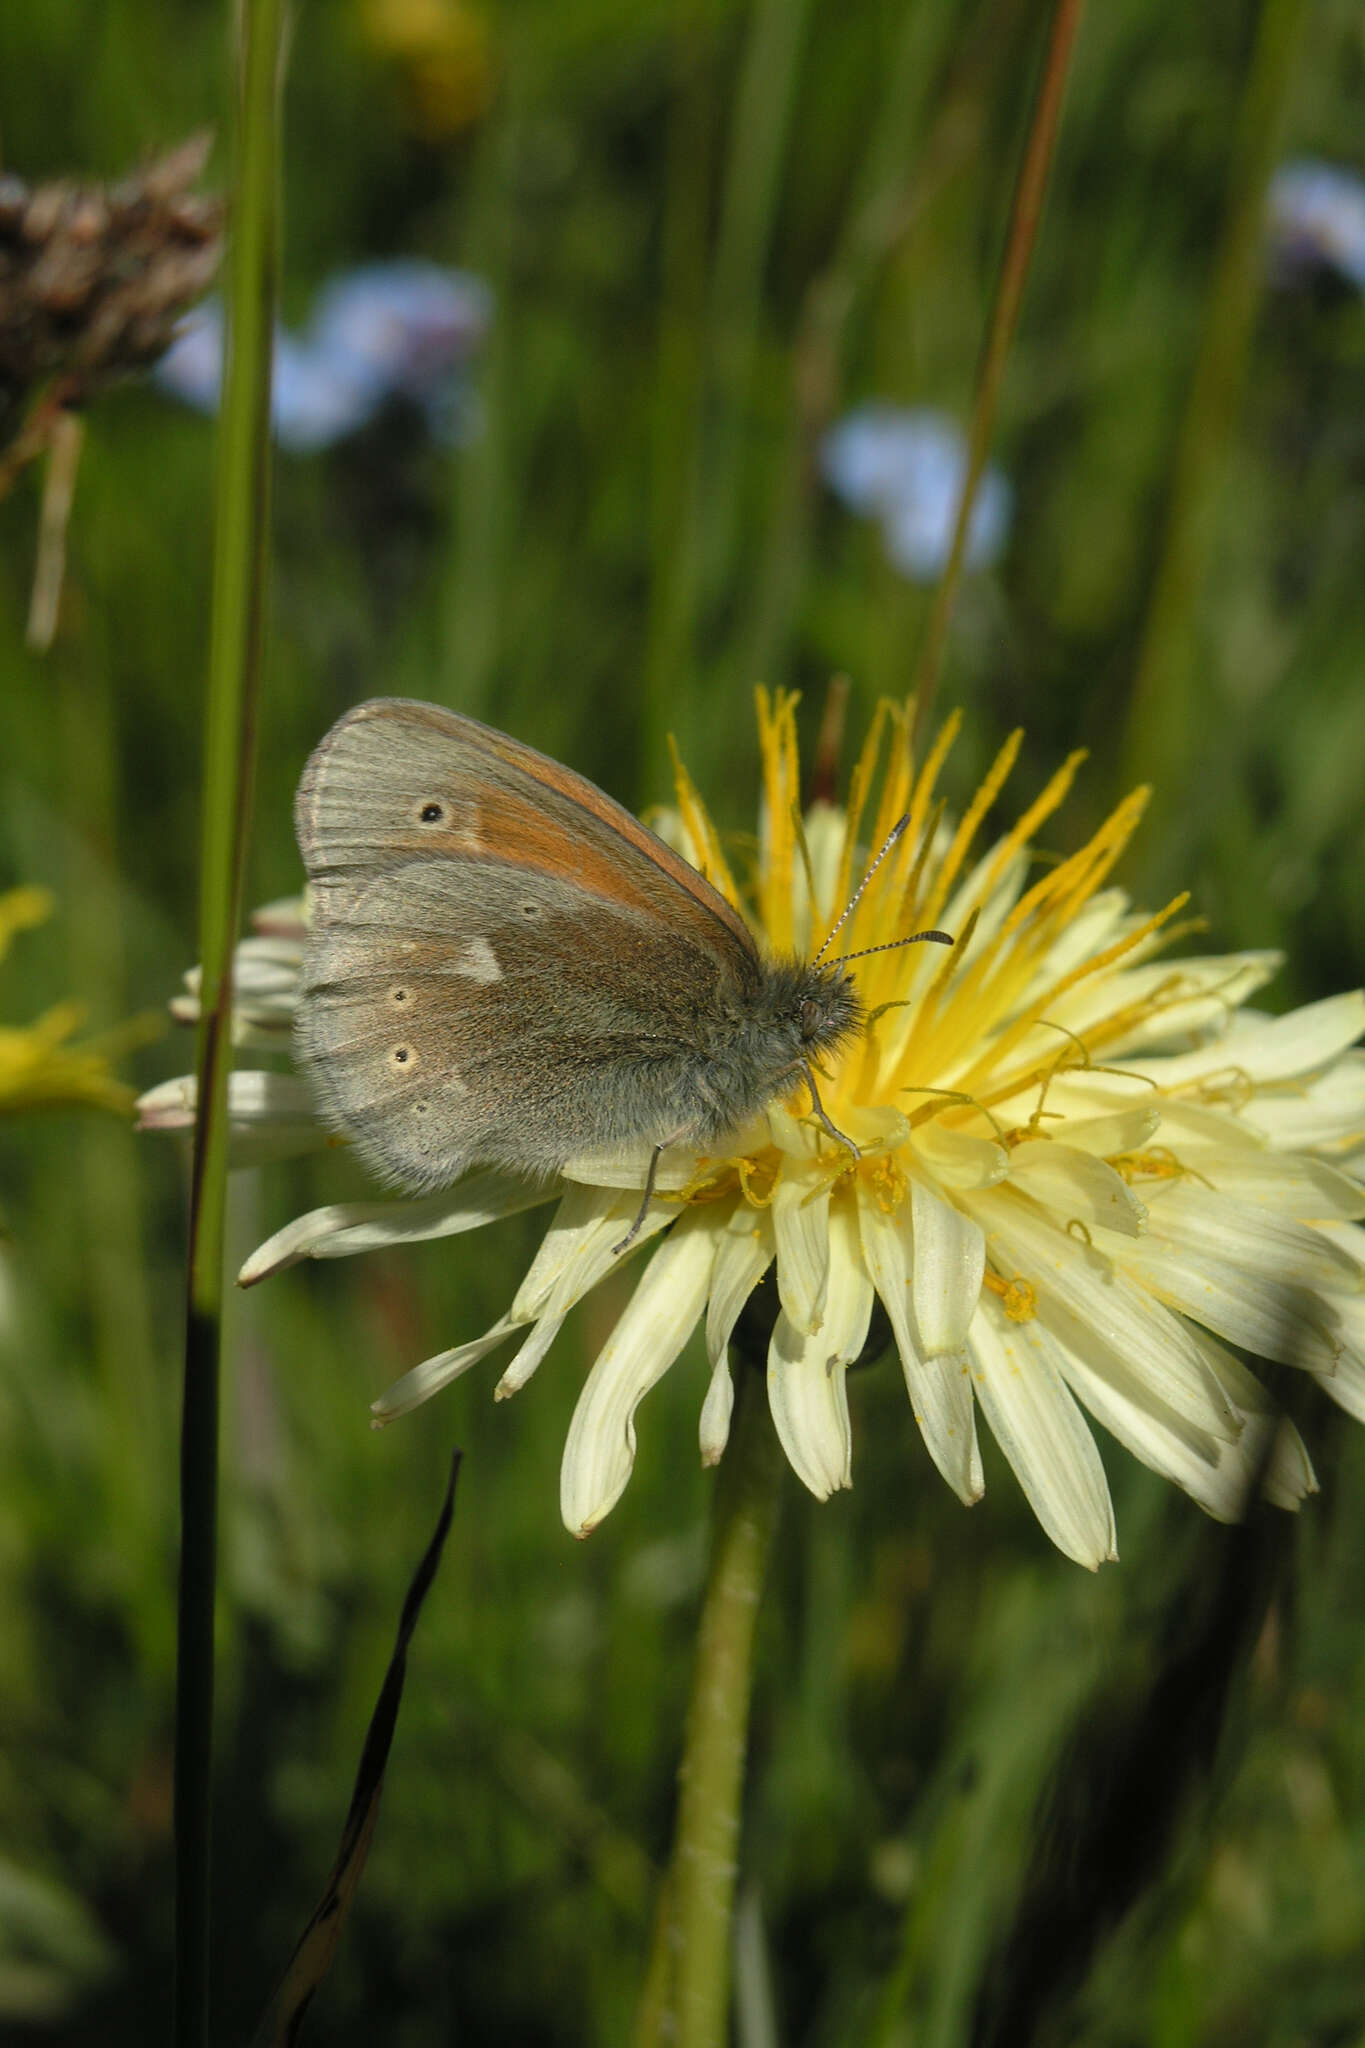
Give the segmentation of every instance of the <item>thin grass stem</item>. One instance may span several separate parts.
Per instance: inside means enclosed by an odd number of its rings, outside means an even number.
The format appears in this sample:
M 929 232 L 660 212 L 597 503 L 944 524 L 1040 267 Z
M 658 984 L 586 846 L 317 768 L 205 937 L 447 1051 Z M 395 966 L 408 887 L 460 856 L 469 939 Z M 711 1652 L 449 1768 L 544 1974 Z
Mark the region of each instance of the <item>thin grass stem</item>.
M 219 1405 L 227 1164 L 232 952 L 241 917 L 263 635 L 270 476 L 270 373 L 275 294 L 281 52 L 281 0 L 244 0 L 238 11 L 238 95 L 228 272 L 228 344 L 216 479 L 214 567 L 206 722 L 200 904 L 202 978 L 197 1117 L 192 1158 L 181 1455 L 181 1526 L 175 1769 L 176 1901 L 173 2039 L 177 2048 L 202 2048 L 208 2039 L 211 1811 Z
M 967 472 L 947 564 L 936 590 L 917 665 L 914 684 L 917 741 L 928 731 L 948 634 L 960 584 L 973 505 L 988 456 L 1006 363 L 1017 326 L 1055 149 L 1064 94 L 1085 0 L 1056 0 L 1042 76 L 1014 198 L 1006 245 L 977 382 L 969 431 Z

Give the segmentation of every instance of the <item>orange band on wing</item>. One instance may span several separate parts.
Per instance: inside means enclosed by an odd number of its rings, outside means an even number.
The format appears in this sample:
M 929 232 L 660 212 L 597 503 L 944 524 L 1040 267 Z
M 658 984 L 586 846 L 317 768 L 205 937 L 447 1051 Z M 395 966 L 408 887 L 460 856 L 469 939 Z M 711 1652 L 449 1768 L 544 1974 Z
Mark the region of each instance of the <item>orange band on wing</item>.
M 750 953 L 754 946 L 753 937 L 739 914 L 709 882 L 632 815 L 584 777 L 494 729 L 480 726 L 474 720 L 461 720 L 477 732 L 480 742 L 506 763 L 587 811 L 601 824 L 618 833 L 643 857 L 663 869 L 672 881 L 685 890 L 698 906 L 719 920 Z M 644 898 L 630 887 L 620 869 L 608 862 L 587 861 L 580 841 L 573 848 L 577 879 L 609 899 L 647 906 Z M 528 859 L 563 869 L 562 853 L 557 859 L 549 851 L 554 845 L 553 827 L 541 819 L 541 853 L 534 852 L 538 836 L 528 828 L 525 837 Z M 602 878 L 589 880 L 586 870 L 590 867 Z M 500 793 L 498 803 L 499 816 L 507 799 Z

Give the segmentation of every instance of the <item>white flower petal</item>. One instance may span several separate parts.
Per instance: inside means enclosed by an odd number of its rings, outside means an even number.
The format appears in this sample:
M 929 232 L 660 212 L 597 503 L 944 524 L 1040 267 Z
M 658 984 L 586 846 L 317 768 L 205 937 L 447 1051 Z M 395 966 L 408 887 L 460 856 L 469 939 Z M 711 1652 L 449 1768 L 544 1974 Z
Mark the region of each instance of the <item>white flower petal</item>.
M 587 1535 L 614 1505 L 628 1481 L 635 1453 L 634 1412 L 642 1398 L 672 1364 L 704 1310 L 714 1259 L 714 1240 L 703 1209 L 684 1215 L 652 1258 L 631 1299 L 590 1372 L 575 1408 L 564 1450 L 561 1473 L 561 1510 L 565 1524 L 572 1534 Z
M 1239 1113 L 1190 1098 L 1159 1095 L 1155 1097 L 1161 1116 L 1161 1144 L 1176 1150 L 1181 1157 L 1195 1148 L 1216 1148 L 1219 1159 L 1236 1154 L 1249 1156 L 1270 1150 L 1267 1139 Z
M 830 1187 L 828 1179 L 793 1170 L 796 1162 L 786 1157 L 781 1178 L 774 1191 L 770 1212 L 776 1245 L 778 1291 L 784 1313 L 801 1331 L 818 1331 L 824 1309 L 830 1259 L 829 1238 Z
M 415 1200 L 328 1205 L 295 1219 L 254 1251 L 238 1273 L 238 1285 L 248 1287 L 306 1258 L 340 1258 L 384 1247 L 459 1234 L 550 1200 L 554 1190 L 490 1170 L 471 1174 L 451 1189 Z
M 875 1293 L 864 1263 L 855 1204 L 845 1197 L 833 1205 L 830 1217 L 830 1267 L 824 1318 L 818 1331 L 809 1335 L 797 1329 L 784 1314 L 778 1316 L 768 1354 L 768 1395 L 774 1422 L 788 1460 L 805 1485 L 820 1499 L 851 1483 L 851 1435 L 845 1385 L 846 1368 L 860 1356 L 867 1339 Z
M 1168 1241 L 1154 1247 L 1135 1247 L 1127 1263 L 1155 1298 L 1234 1344 L 1261 1357 L 1321 1373 L 1331 1371 L 1339 1351 L 1337 1310 L 1317 1295 L 1206 1255 L 1187 1258 Z
M 1320 1490 L 1310 1455 L 1298 1429 L 1287 1416 L 1279 1416 L 1274 1423 L 1274 1440 L 1269 1457 L 1265 1462 L 1262 1484 L 1263 1494 L 1271 1505 L 1296 1513 L 1302 1501 Z
M 774 1238 L 768 1214 L 739 1202 L 719 1233 L 707 1312 L 706 1337 L 708 1356 L 714 1368 L 722 1362 L 742 1308 L 774 1258 Z
M 1183 1418 L 1197 1434 L 1231 1439 L 1238 1429 L 1224 1396 L 1210 1380 L 1196 1348 L 1177 1317 L 1165 1312 L 1126 1272 L 1142 1248 L 1128 1239 L 1114 1239 L 1124 1250 L 1124 1272 L 1099 1251 L 1056 1228 L 1021 1195 L 1011 1192 L 978 1197 L 978 1211 L 986 1227 L 992 1259 L 1003 1256 L 1002 1272 L 1009 1278 L 1011 1268 L 1036 1289 L 1041 1319 L 1064 1344 L 1085 1359 L 1093 1370 L 1139 1405 Z
M 618 1262 L 616 1247 L 633 1225 L 638 1208 L 630 1193 L 571 1184 L 565 1191 L 554 1216 L 514 1299 L 511 1312 L 526 1322 L 545 1314 L 563 1314 Z M 653 1204 L 629 1250 L 635 1250 L 676 1220 L 676 1209 Z
M 1029 873 L 1030 857 L 1027 849 L 1016 849 L 1009 857 L 984 902 L 980 902 L 977 922 L 973 936 L 973 953 L 980 952 L 993 940 L 1017 901 Z M 972 910 L 978 908 L 982 879 L 996 856 L 998 841 L 972 868 L 946 905 L 940 920 L 942 927 L 953 934 L 963 931 Z
M 317 1123 L 308 1086 L 299 1077 L 268 1070 L 239 1069 L 228 1075 L 229 1116 L 242 1123 L 266 1123 L 278 1120 Z M 193 1127 L 197 1110 L 197 1079 L 193 1074 L 170 1079 L 145 1092 L 137 1101 L 140 1129 L 184 1129 Z
M 734 1403 L 734 1388 L 726 1354 L 723 1349 L 714 1362 L 699 1422 L 699 1442 L 703 1467 L 709 1467 L 718 1464 L 727 1446 Z
M 565 1315 L 545 1314 L 535 1324 L 494 1388 L 494 1400 L 503 1400 L 518 1392 L 531 1378 L 563 1326 Z
M 1181 1162 L 1222 1194 L 1261 1205 L 1300 1222 L 1324 1223 L 1353 1220 L 1365 1215 L 1365 1190 L 1356 1179 L 1323 1161 L 1304 1154 L 1267 1149 L 1210 1152 L 1206 1147 L 1187 1147 L 1180 1152 Z
M 1121 926 L 1132 921 L 1128 916 L 1130 900 L 1126 892 L 1118 888 L 1111 888 L 1095 894 L 1068 920 L 1047 952 L 1037 981 L 1044 986 L 1051 984 L 1074 967 L 1091 958 L 1119 936 Z
M 1357 1269 L 1365 1270 L 1365 1228 L 1350 1222 L 1323 1222 L 1315 1226 L 1345 1253 Z
M 278 1049 L 291 1033 L 297 1004 L 303 948 L 299 939 L 256 937 L 241 941 L 234 953 L 233 1044 Z M 182 977 L 187 994 L 173 998 L 169 1006 L 174 1019 L 187 1025 L 199 1021 L 202 972 L 197 965 Z
M 292 941 L 299 948 L 300 958 L 308 935 L 308 918 L 305 895 L 296 894 L 288 897 L 276 899 L 251 911 L 250 922 L 255 933 L 261 936 Z
M 643 1143 L 613 1150 L 577 1155 L 558 1169 L 561 1179 L 594 1187 L 635 1190 L 637 1197 L 643 1193 L 653 1155 L 653 1146 Z M 654 1188 L 661 1193 L 679 1191 L 697 1176 L 698 1160 L 694 1149 L 675 1147 L 661 1153 L 655 1173 Z M 675 1204 L 669 1213 L 677 1215 Z
M 1226 1026 L 1228 1015 L 1273 977 L 1283 959 L 1277 952 L 1219 956 L 1209 960 L 1163 961 L 1118 974 L 1090 977 L 1049 1005 L 1048 1019 L 1080 1034 L 1101 1021 L 1156 1000 L 1160 1006 L 1142 1013 L 1129 1031 L 1105 1043 L 1105 1060 L 1127 1059 L 1128 1052 L 1146 1050 L 1200 1033 L 1212 1026 Z
M 1138 1237 L 1146 1225 L 1147 1211 L 1114 1168 L 1088 1151 L 1077 1149 L 1060 1139 L 1027 1139 L 1011 1150 L 1011 1179 L 1057 1218 L 1063 1230 L 1074 1218 L 1091 1227 L 1101 1226 L 1128 1236 Z
M 1235 1073 L 1256 1084 L 1273 1084 L 1308 1074 L 1338 1057 L 1365 1032 L 1365 994 L 1355 991 L 1324 999 L 1273 1019 L 1239 1012 L 1225 1032 L 1194 1052 L 1146 1061 L 1124 1060 L 1129 1070 L 1152 1077 L 1162 1089 L 1188 1086 L 1192 1082 Z
M 1244 1435 L 1243 1447 L 1252 1466 L 1260 1470 L 1262 1493 L 1271 1504 L 1295 1512 L 1305 1497 L 1318 1491 L 1318 1482 L 1306 1447 L 1293 1423 L 1283 1415 L 1269 1393 L 1240 1360 L 1211 1338 L 1195 1332 L 1205 1359 L 1237 1408 L 1244 1414 L 1249 1435 Z
M 979 1300 L 985 1264 L 985 1239 L 980 1225 L 917 1178 L 911 1182 L 911 1226 L 913 1249 L 912 1297 L 916 1324 L 926 1358 L 961 1350 Z
M 768 1352 L 767 1377 L 770 1407 L 775 1427 L 788 1461 L 800 1480 L 820 1501 L 851 1484 L 851 1440 L 844 1362 L 829 1350 L 820 1332 L 812 1336 L 795 1328 L 783 1311 L 777 1318 Z
M 1117 1556 L 1115 1523 L 1106 1478 L 1091 1432 L 1059 1372 L 1044 1333 L 1037 1325 L 1013 1325 L 984 1302 L 973 1322 L 968 1344 L 975 1370 L 974 1390 L 989 1425 L 1043 1528 L 1060 1550 L 1091 1570 Z
M 1142 1151 L 1163 1124 L 1163 1110 L 1151 1099 L 1140 1108 L 1089 1117 L 1068 1117 L 1060 1127 L 1066 1145 L 1104 1159 Z
M 1063 1344 L 1056 1355 L 1063 1377 L 1090 1413 L 1142 1462 L 1186 1492 L 1213 1518 L 1229 1523 L 1243 1518 L 1261 1460 L 1244 1449 L 1245 1427 L 1235 1443 L 1204 1437 L 1200 1443 L 1186 1426 L 1167 1427 L 1148 1405 L 1132 1400 L 1127 1392 L 1097 1374 Z
M 1319 1371 L 1316 1375 L 1319 1385 L 1343 1410 L 1359 1421 L 1365 1422 L 1365 1359 L 1345 1351 L 1333 1363 L 1331 1369 Z
M 1292 1091 L 1258 1093 L 1245 1105 L 1244 1123 L 1265 1136 L 1273 1146 L 1292 1150 L 1323 1149 L 1330 1151 L 1358 1144 L 1365 1134 L 1365 1055 L 1351 1051 L 1322 1073 L 1314 1076 Z
M 1159 1090 L 1147 1079 L 1121 1068 L 1105 1066 L 1056 1068 L 1048 1086 L 1044 1109 L 1047 1126 L 1055 1129 L 1055 1119 L 1069 1121 L 1157 1108 L 1164 1114 L 1166 1103 Z M 1019 1095 L 994 1103 L 995 1113 L 1005 1124 L 1026 1122 L 1038 1105 L 1038 1089 L 1035 1083 Z M 1054 1066 L 1057 1056 L 1057 1033 L 1040 1033 L 1034 1058 L 1046 1068 Z M 1024 1063 L 1017 1058 L 1011 1061 L 1012 1068 Z
M 936 1179 L 946 1188 L 966 1192 L 995 1185 L 1006 1178 L 1010 1170 L 1010 1156 L 1007 1148 L 996 1140 L 982 1138 L 945 1127 L 931 1119 L 914 1131 L 914 1144 Z M 912 1090 L 906 1099 L 915 1107 Z
M 1323 1288 L 1355 1291 L 1365 1283 L 1356 1263 L 1323 1233 L 1256 1204 L 1239 1200 L 1187 1181 L 1157 1183 L 1150 1191 L 1151 1251 L 1158 1245 L 1170 1245 L 1189 1260 L 1206 1254 L 1255 1274 L 1270 1273 L 1280 1282 L 1310 1289 Z
M 299 1077 L 274 1071 L 242 1069 L 230 1072 L 228 1086 L 229 1166 L 233 1170 L 315 1152 L 337 1142 L 315 1116 L 310 1091 Z M 145 1092 L 136 1103 L 140 1131 L 188 1131 L 194 1127 L 197 1111 L 197 1080 L 193 1074 L 170 1079 Z
M 384 1424 L 420 1405 L 507 1339 L 519 1326 L 518 1320 L 508 1314 L 480 1337 L 428 1359 L 404 1375 L 370 1405 L 377 1424 Z
M 962 1500 L 968 1504 L 980 1498 L 984 1484 L 976 1435 L 974 1410 L 965 1359 L 951 1353 L 926 1364 L 912 1328 L 909 1298 L 911 1252 L 903 1219 L 883 1212 L 870 1185 L 860 1177 L 858 1184 L 859 1220 L 865 1265 L 890 1318 L 914 1415 L 935 1465 Z

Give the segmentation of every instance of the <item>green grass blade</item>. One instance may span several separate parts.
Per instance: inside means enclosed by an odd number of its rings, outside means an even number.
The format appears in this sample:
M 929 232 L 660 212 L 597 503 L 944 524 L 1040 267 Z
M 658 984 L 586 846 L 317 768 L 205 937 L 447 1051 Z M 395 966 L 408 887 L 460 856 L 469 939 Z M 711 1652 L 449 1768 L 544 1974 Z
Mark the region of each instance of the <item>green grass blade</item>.
M 198 1072 L 199 1111 L 193 1151 L 181 1455 L 182 1514 L 175 1777 L 176 1901 L 174 2040 L 179 2048 L 197 2048 L 208 2039 L 209 1905 L 219 1390 L 227 1162 L 232 950 L 241 915 L 263 632 L 270 469 L 270 367 L 275 288 L 280 52 L 280 0 L 247 0 L 239 15 L 239 113 L 228 275 L 229 335 L 216 487 L 214 576 L 208 690 L 200 915 L 203 974 Z

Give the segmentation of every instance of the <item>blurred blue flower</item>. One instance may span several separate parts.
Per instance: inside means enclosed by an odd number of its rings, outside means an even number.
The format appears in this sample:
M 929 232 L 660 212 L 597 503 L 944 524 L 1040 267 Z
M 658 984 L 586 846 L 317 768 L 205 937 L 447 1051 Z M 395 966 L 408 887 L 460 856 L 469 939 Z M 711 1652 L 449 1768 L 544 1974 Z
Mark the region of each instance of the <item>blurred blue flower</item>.
M 364 427 L 391 399 L 402 398 L 421 407 L 435 437 L 450 443 L 467 438 L 477 420 L 462 374 L 486 334 L 492 315 L 492 294 L 476 276 L 417 261 L 402 260 L 369 265 L 332 279 L 320 292 L 305 336 L 295 336 L 282 326 L 276 327 L 272 411 L 273 431 L 280 446 L 294 452 L 312 452 L 332 445 Z M 172 396 L 206 414 L 218 410 L 223 358 L 223 315 L 220 303 L 212 299 L 196 309 L 154 371 L 155 382 Z
M 1365 293 L 1365 179 L 1359 172 L 1319 160 L 1305 159 L 1281 165 L 1272 179 L 1267 200 L 1271 274 L 1278 283 L 1294 283 L 1316 271 L 1330 271 Z
M 966 439 L 951 417 L 930 409 L 908 409 L 873 403 L 854 410 L 825 435 L 820 450 L 820 470 L 830 488 L 852 511 L 881 519 L 886 550 L 893 567 L 913 581 L 935 581 L 946 565 L 967 468 Z M 970 570 L 990 565 L 1003 549 L 1012 513 L 1012 490 L 1002 473 L 992 464 L 981 478 L 968 526 L 966 565 Z

